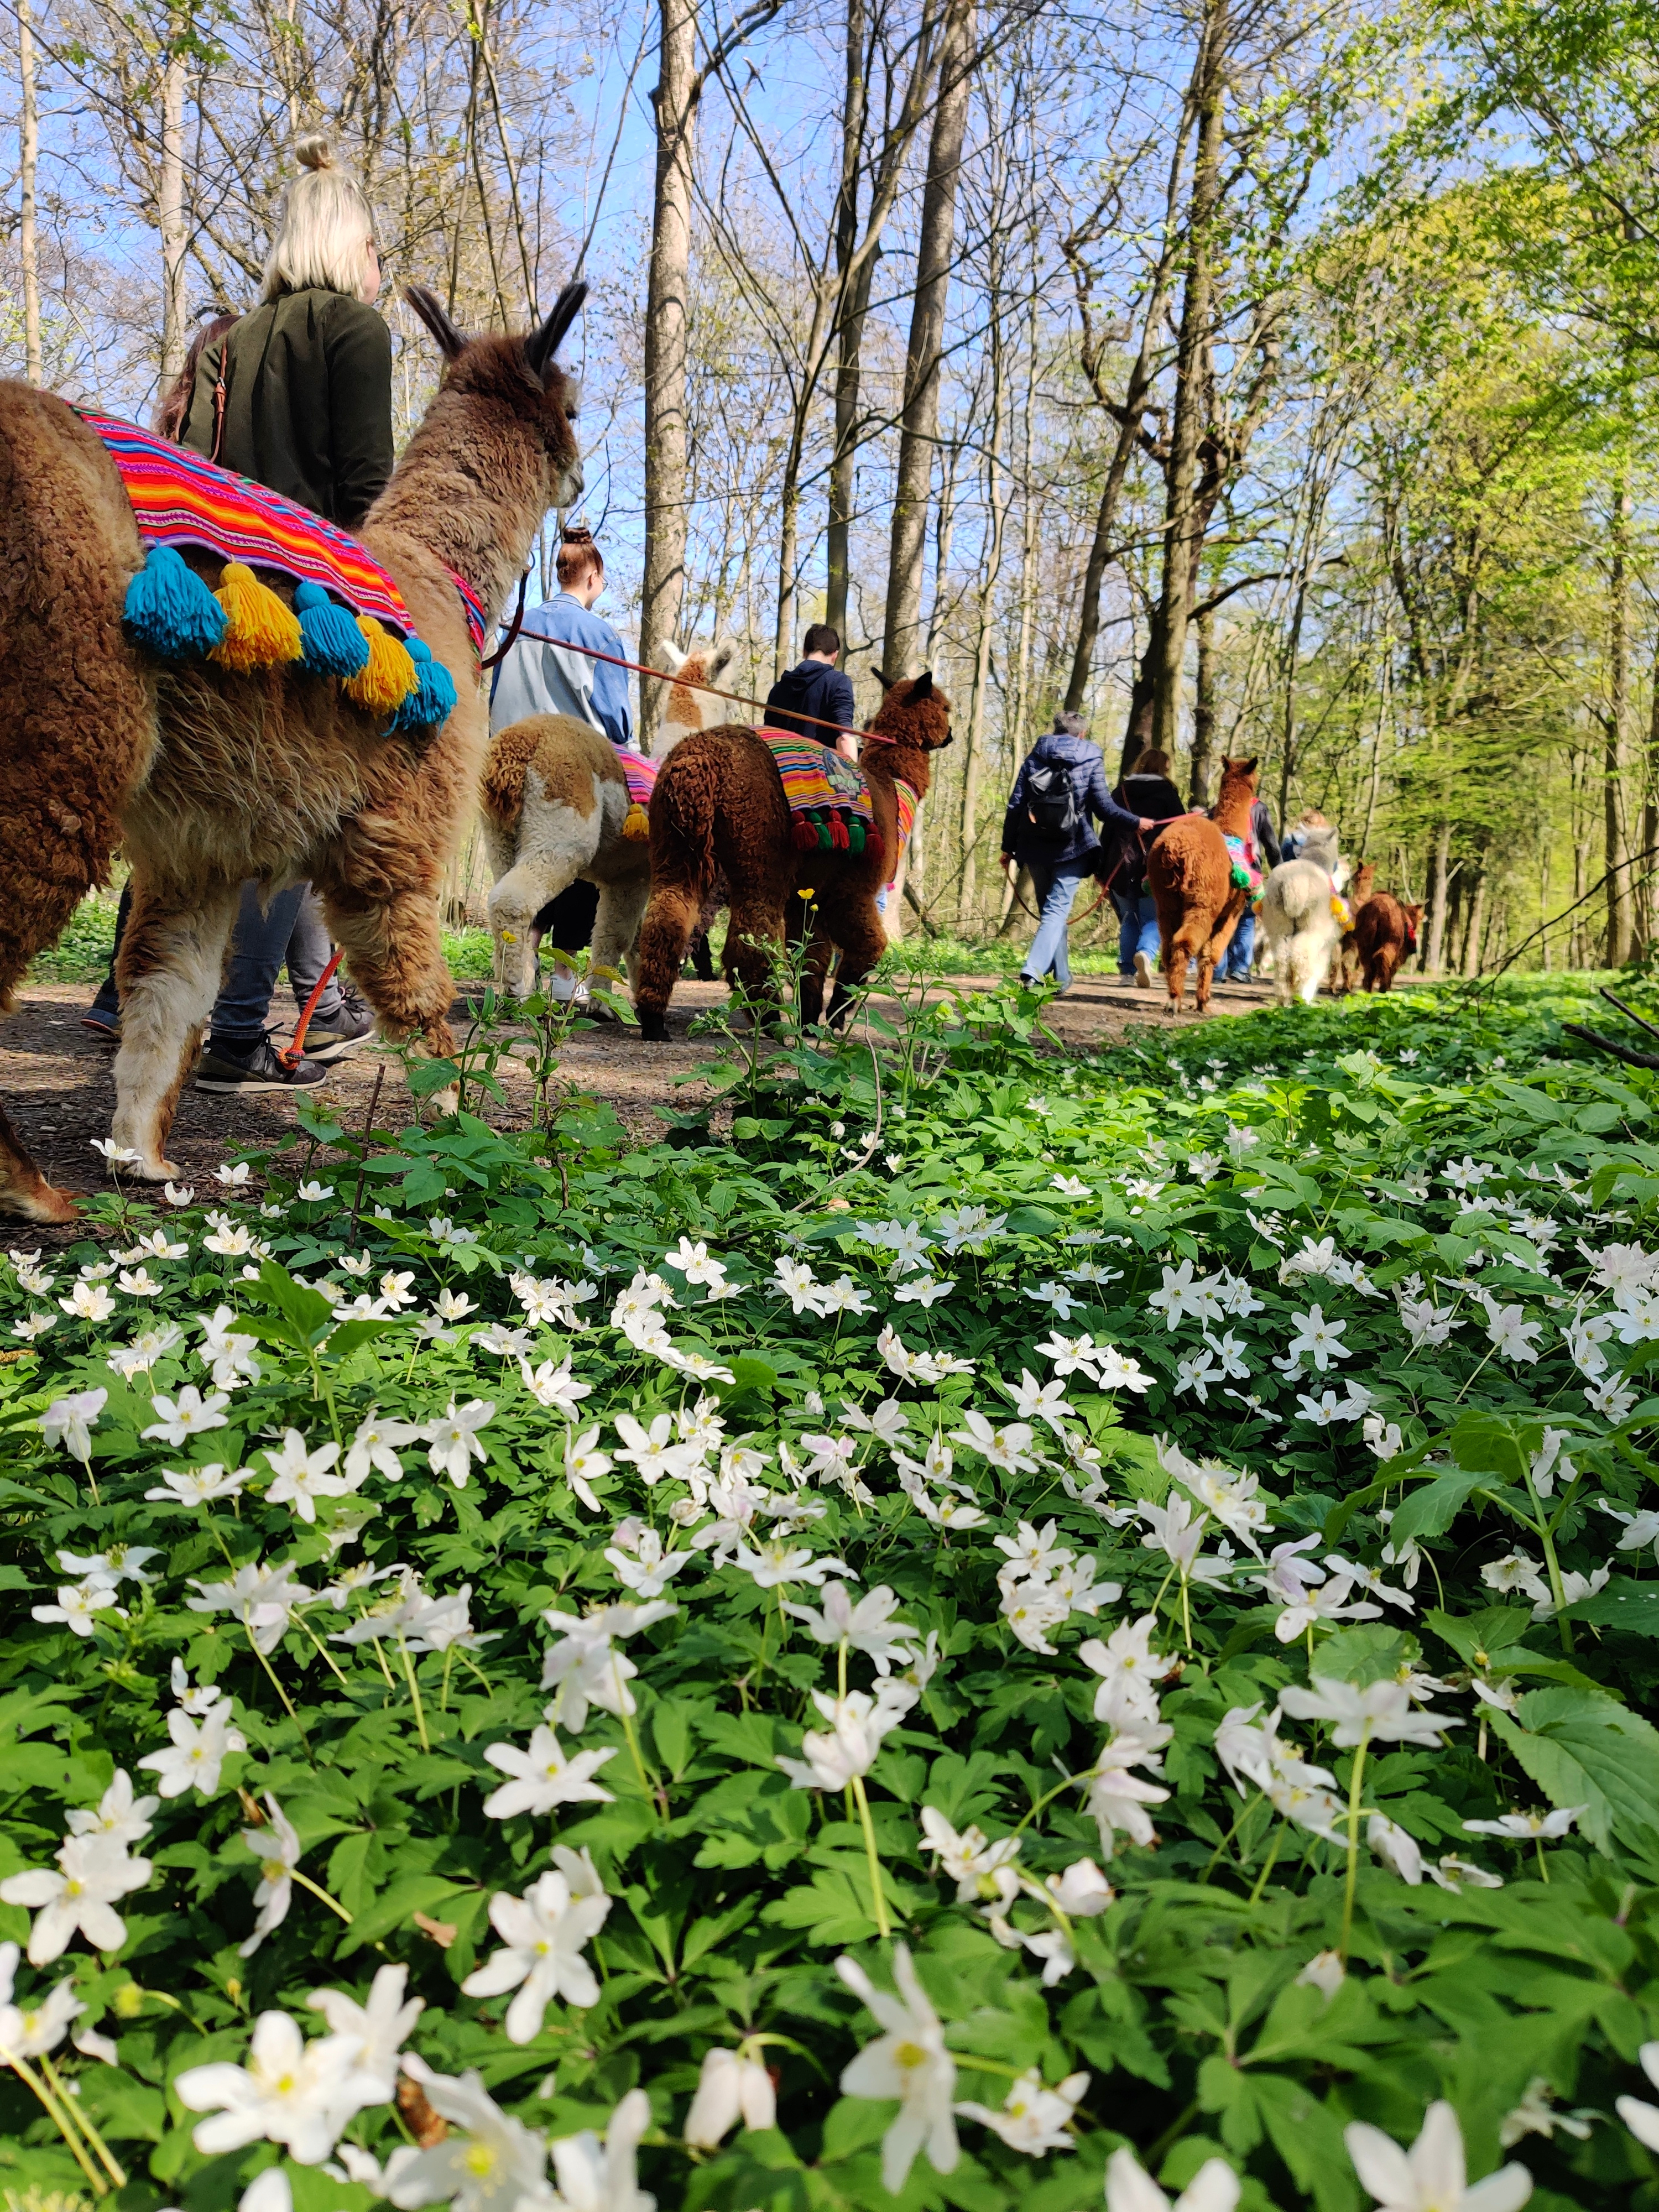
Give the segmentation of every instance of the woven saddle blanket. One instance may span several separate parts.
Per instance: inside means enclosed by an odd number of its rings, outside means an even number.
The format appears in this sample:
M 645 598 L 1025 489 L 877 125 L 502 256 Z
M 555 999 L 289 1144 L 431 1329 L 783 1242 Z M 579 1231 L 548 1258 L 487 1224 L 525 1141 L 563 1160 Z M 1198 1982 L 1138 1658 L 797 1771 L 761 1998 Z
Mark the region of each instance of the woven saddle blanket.
M 659 763 L 635 752 L 617 746 L 617 757 L 625 774 L 630 803 L 647 809 L 658 774 Z
M 874 827 L 874 815 L 866 778 L 857 764 L 842 757 L 831 748 L 807 738 L 763 728 L 757 732 L 774 757 L 791 814 L 797 817 L 822 816 L 827 820 L 837 814 L 859 818 L 867 830 Z
M 225 562 L 237 562 L 315 584 L 342 599 L 357 614 L 374 617 L 404 637 L 416 627 L 397 585 L 357 538 L 289 499 L 207 460 L 189 448 L 103 414 L 82 411 L 80 417 L 106 446 L 123 480 L 141 538 L 148 545 L 195 546 Z M 484 633 L 483 611 L 470 587 L 454 577 L 476 650 L 481 651 Z

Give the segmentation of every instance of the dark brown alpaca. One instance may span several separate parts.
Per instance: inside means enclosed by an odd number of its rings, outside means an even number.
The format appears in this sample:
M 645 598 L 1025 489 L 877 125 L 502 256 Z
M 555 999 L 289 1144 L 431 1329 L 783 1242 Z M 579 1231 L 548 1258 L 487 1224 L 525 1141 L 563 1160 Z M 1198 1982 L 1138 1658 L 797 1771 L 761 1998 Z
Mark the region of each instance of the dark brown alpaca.
M 38 951 L 52 944 L 84 892 L 104 879 L 118 839 L 133 863 L 134 902 L 118 967 L 123 1009 L 114 1135 L 147 1179 L 174 1173 L 163 1156 L 174 1109 L 219 982 L 240 882 L 314 880 L 353 976 L 392 1036 L 418 1036 L 438 1055 L 453 1048 L 445 1018 L 453 992 L 440 942 L 437 893 L 446 862 L 471 813 L 488 729 L 487 708 L 452 570 L 471 586 L 494 621 L 549 507 L 568 503 L 581 489 L 568 385 L 554 356 L 586 289 L 567 286 L 546 322 L 528 337 L 464 338 L 429 294 L 408 295 L 447 357 L 441 386 L 361 535 L 401 591 L 416 630 L 456 679 L 459 702 L 441 730 L 410 739 L 349 703 L 334 684 L 282 668 L 242 676 L 207 665 L 159 667 L 130 645 L 122 629 L 125 592 L 144 557 L 125 492 L 107 450 L 60 399 L 16 382 L 0 382 L 0 1012 Z M 0 1212 L 52 1222 L 72 1216 L 73 1200 L 48 1185 L 0 1112 Z
M 1331 963 L 1328 987 L 1334 995 L 1346 995 L 1358 987 L 1362 969 L 1354 929 L 1351 927 L 1342 938 Z M 1351 917 L 1357 918 L 1359 910 L 1372 895 L 1376 872 L 1374 863 L 1362 862 L 1344 895 Z
M 1367 992 L 1389 991 L 1396 969 L 1416 951 L 1416 932 L 1424 910 L 1420 904 L 1406 905 L 1391 894 L 1376 893 L 1356 913 L 1353 935 Z
M 1234 884 L 1225 836 L 1247 837 L 1255 792 L 1256 759 L 1224 760 L 1218 799 L 1209 817 L 1188 815 L 1173 820 L 1158 835 L 1148 858 L 1147 876 L 1160 927 L 1162 963 L 1169 990 L 1169 1011 L 1179 1011 L 1189 962 L 1196 961 L 1195 996 L 1198 1012 L 1207 1012 L 1214 970 L 1228 947 L 1249 898 L 1248 890 Z
M 801 1018 L 813 1024 L 823 1012 L 824 980 L 836 949 L 842 957 L 830 1012 L 834 1021 L 885 949 L 886 937 L 874 901 L 896 866 L 897 780 L 924 798 L 930 782 L 930 754 L 951 743 L 950 702 L 926 673 L 890 684 L 861 754 L 881 845 L 861 853 L 795 849 L 788 807 L 773 755 L 751 729 L 731 726 L 685 738 L 674 750 L 658 778 L 650 808 L 652 896 L 640 938 L 635 999 L 642 1038 L 665 1041 L 665 1012 L 693 928 L 719 874 L 730 885 L 730 916 L 722 957 L 732 988 L 758 1005 L 774 996 L 768 946 L 781 948 L 811 890 L 811 936 L 802 989 Z

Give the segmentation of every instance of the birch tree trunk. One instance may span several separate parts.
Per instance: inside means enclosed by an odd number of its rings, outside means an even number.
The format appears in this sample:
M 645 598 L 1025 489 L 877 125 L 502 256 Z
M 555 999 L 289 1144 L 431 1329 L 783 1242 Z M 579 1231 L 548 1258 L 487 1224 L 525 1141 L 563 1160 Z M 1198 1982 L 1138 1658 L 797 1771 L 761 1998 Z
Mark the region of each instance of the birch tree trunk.
M 654 665 L 662 645 L 677 635 L 684 591 L 687 533 L 687 341 L 694 125 L 699 87 L 696 65 L 697 0 L 659 0 L 659 77 L 652 96 L 657 135 L 652 241 L 647 277 L 644 360 L 644 558 L 641 599 L 641 659 Z M 659 720 L 659 685 L 641 684 L 641 744 L 652 753 Z
M 1216 660 L 1213 610 L 1206 606 L 1196 616 L 1197 662 L 1188 803 L 1192 807 L 1207 807 L 1210 803 L 1210 786 L 1216 751 Z
M 1607 965 L 1618 968 L 1632 951 L 1632 913 L 1628 848 L 1625 832 L 1622 787 L 1629 716 L 1629 604 L 1626 544 L 1630 499 L 1621 484 L 1616 499 L 1613 557 L 1609 580 L 1610 617 L 1610 703 L 1605 723 L 1604 769 L 1604 842 L 1607 882 Z
M 1176 364 L 1176 386 L 1166 501 L 1166 529 L 1161 599 L 1155 633 L 1158 655 L 1153 672 L 1152 743 L 1174 760 L 1178 750 L 1183 671 L 1193 587 L 1202 544 L 1202 521 L 1194 510 L 1200 450 L 1207 410 L 1206 360 L 1212 313 L 1214 276 L 1212 235 L 1219 196 L 1230 0 L 1207 0 L 1195 86 L 1198 136 L 1188 210 L 1187 254 Z
M 825 619 L 846 640 L 850 584 L 850 537 L 855 494 L 856 440 L 863 332 L 876 257 L 868 255 L 859 270 L 848 298 L 848 277 L 859 241 L 859 173 L 865 145 L 868 98 L 866 45 L 868 33 L 866 0 L 847 0 L 842 157 L 835 217 L 836 258 L 843 294 L 834 391 L 834 445 L 830 477 Z
M 888 587 L 884 629 L 884 672 L 890 680 L 918 672 L 924 556 L 933 448 L 936 441 L 941 362 L 963 147 L 972 85 L 968 63 L 974 39 L 975 0 L 952 0 L 942 38 L 938 93 L 923 194 L 916 282 L 906 359 L 904 398 L 890 537 Z
M 35 58 L 30 0 L 16 0 L 21 89 L 21 179 L 20 248 L 24 307 L 27 380 L 38 387 L 44 382 L 41 337 L 36 204 L 36 182 L 39 152 L 39 126 Z
M 1440 975 L 1444 950 L 1447 916 L 1451 824 L 1443 822 L 1438 827 L 1433 854 L 1433 882 L 1431 897 L 1430 928 L 1424 965 L 1425 973 L 1435 977 Z
M 158 212 L 163 263 L 163 320 L 161 374 L 163 391 L 170 387 L 182 371 L 187 349 L 186 251 L 184 118 L 186 63 L 178 42 L 183 27 L 175 14 L 169 16 L 169 42 L 163 73 L 161 147 Z

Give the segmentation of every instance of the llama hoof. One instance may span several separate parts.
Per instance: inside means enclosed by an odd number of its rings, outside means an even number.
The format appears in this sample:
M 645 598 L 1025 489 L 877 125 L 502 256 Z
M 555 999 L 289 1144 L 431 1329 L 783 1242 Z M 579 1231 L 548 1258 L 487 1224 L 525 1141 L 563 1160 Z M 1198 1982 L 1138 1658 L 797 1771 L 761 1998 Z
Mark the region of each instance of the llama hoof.
M 170 1180 L 182 1180 L 185 1172 L 179 1164 L 165 1159 L 146 1161 L 141 1158 L 126 1170 L 132 1179 L 149 1182 L 160 1182 Z
M 78 1219 L 81 1208 L 76 1195 L 52 1186 L 42 1178 L 37 1178 L 30 1188 L 14 1185 L 0 1191 L 0 1216 L 41 1225 L 63 1225 Z
M 641 1008 L 639 1012 L 639 1030 L 641 1042 L 665 1043 L 670 1041 L 665 1017 L 663 1012 Z
M 449 1118 L 458 1115 L 460 1109 L 459 1089 L 453 1084 L 431 1095 L 428 1103 L 435 1117 L 439 1119 Z

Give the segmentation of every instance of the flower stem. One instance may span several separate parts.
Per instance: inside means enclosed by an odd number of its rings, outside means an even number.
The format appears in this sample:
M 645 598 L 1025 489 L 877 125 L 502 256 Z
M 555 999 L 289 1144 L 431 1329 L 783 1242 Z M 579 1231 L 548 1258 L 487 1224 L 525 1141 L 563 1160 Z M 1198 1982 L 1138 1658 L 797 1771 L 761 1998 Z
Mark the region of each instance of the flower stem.
M 885 1940 L 891 1933 L 887 1914 L 873 1826 L 862 1777 L 855 1774 L 851 1780 L 864 1834 L 872 1893 L 872 1911 L 879 1936 Z
M 1254 1905 L 1259 1903 L 1276 1861 L 1285 1829 L 1283 1822 L 1275 1827 L 1267 1858 L 1250 1893 L 1249 1903 Z
M 338 1680 L 344 1686 L 347 1679 L 323 1642 L 303 1618 L 296 1615 L 302 1631 L 306 1633 Z
M 91 2162 L 64 2110 L 26 2060 L 4 2046 L 0 2046 L 0 2062 L 10 2066 L 28 2086 L 63 2136 L 67 2145 L 91 2185 L 95 2196 L 101 2197 L 108 2193 L 109 2185 Z
M 1049 1803 L 1066 1790 L 1090 1778 L 1087 1775 L 1066 1777 L 1036 1800 L 1019 1822 L 1012 1832 L 1017 1835 Z
M 295 1868 L 290 1868 L 289 1873 L 290 1879 L 322 1901 L 348 1925 L 352 1925 L 354 1916 L 321 1886 Z
M 1347 1858 L 1340 1956 L 1346 1966 L 1349 1953 L 1357 1882 L 1358 1832 L 1364 1772 L 1368 1747 L 1370 1729 L 1368 1725 L 1357 1747 L 1352 1768 L 1347 1815 Z
M 59 2075 L 49 2055 L 42 2053 L 40 2069 L 70 2118 L 118 2189 L 127 2185 L 129 2176 L 108 2148 L 96 2127 L 81 2109 Z
M 423 1707 L 405 1637 L 400 1629 L 398 1635 L 398 1645 L 403 1668 L 411 1694 L 422 1751 L 430 1752 L 431 1745 L 424 1717 Z
M 284 1708 L 298 1730 L 308 1759 L 314 1766 L 315 1761 L 304 1726 L 266 1655 L 259 1648 L 250 1624 L 244 1615 L 243 1624 L 251 1648 L 269 1677 Z

